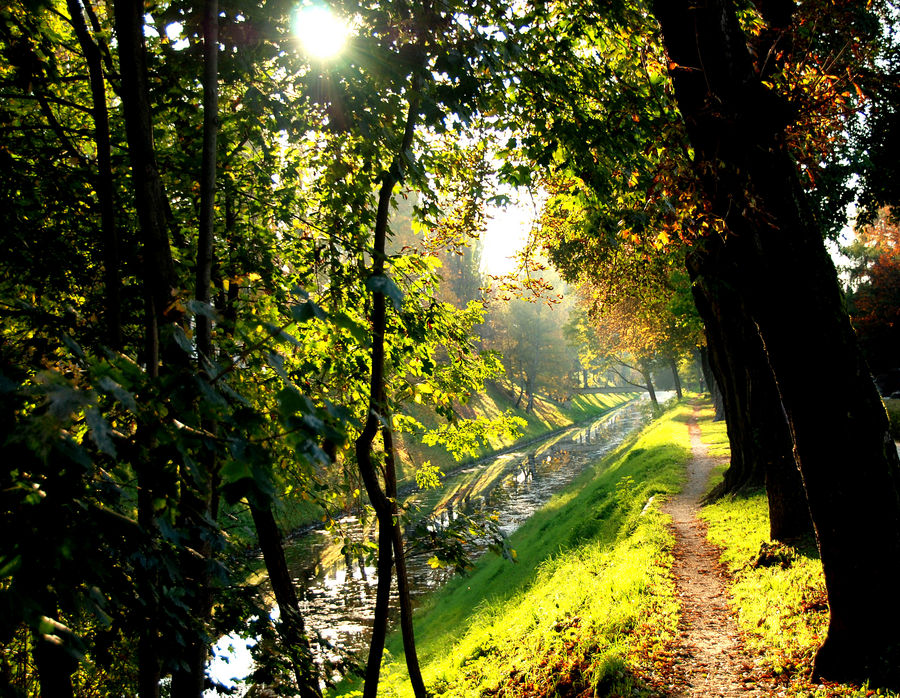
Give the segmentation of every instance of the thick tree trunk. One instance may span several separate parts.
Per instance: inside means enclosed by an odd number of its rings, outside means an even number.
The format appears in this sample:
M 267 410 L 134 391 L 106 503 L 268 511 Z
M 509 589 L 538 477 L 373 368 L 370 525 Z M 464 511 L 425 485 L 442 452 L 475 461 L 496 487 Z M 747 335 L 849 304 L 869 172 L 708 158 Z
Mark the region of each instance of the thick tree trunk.
M 281 534 L 270 507 L 257 505 L 251 501 L 250 508 L 269 578 L 280 612 L 278 628 L 293 667 L 299 695 L 303 698 L 321 698 L 317 673 L 292 579 L 285 559 Z
M 812 532 L 812 525 L 800 475 L 793 457 L 793 445 L 782 405 L 759 336 L 738 297 L 728 285 L 716 283 L 704 270 L 707 265 L 715 266 L 715 253 L 711 250 L 694 250 L 688 258 L 696 305 L 706 327 L 709 362 L 717 384 L 725 387 L 722 398 L 733 460 L 721 484 L 708 495 L 711 500 L 765 484 L 770 512 L 770 537 L 775 540 L 792 540 Z
M 783 138 L 788 110 L 756 76 L 731 2 L 715 0 L 700 4 L 685 0 L 658 0 L 653 4 L 669 56 L 677 100 L 695 153 L 697 173 L 713 211 L 724 219 L 729 232 L 718 264 L 706 273 L 732 283 L 758 328 L 787 417 L 818 540 L 830 606 L 829 632 L 814 661 L 816 676 L 840 681 L 869 679 L 878 684 L 900 684 L 900 647 L 895 634 L 900 621 L 900 596 L 896 595 L 895 567 L 900 551 L 900 462 L 889 434 L 886 416 L 844 310 L 837 277 L 812 216 Z

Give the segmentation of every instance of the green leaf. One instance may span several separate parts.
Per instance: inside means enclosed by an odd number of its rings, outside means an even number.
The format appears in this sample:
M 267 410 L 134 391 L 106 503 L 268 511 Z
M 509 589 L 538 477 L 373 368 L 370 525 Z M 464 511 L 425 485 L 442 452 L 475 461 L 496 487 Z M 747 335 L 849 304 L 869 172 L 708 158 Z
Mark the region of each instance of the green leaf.
M 225 463 L 221 470 L 221 477 L 224 484 L 234 483 L 244 479 L 253 478 L 253 473 L 249 464 L 241 460 L 232 459 Z
M 326 312 L 318 305 L 310 300 L 295 305 L 290 308 L 291 317 L 297 322 L 305 322 L 314 319 L 325 320 L 327 316 Z
M 180 325 L 176 324 L 172 325 L 173 331 L 173 337 L 178 345 L 185 353 L 193 355 L 194 351 L 194 346 L 190 339 L 187 336 L 184 330 Z
M 109 376 L 102 376 L 98 382 L 98 385 L 103 391 L 113 395 L 118 401 L 133 413 L 137 414 L 137 406 L 133 395 Z
M 277 397 L 282 410 L 282 414 L 285 416 L 301 413 L 301 414 L 315 411 L 315 407 L 311 400 L 306 396 L 301 394 L 298 390 L 291 386 L 287 386 L 279 392 Z
M 184 304 L 187 310 L 194 315 L 200 315 L 208 318 L 211 320 L 218 320 L 218 315 L 215 309 L 211 304 L 200 301 L 196 299 L 193 299 Z
M 115 445 L 111 439 L 112 431 L 111 427 L 96 407 L 90 407 L 85 410 L 85 419 L 89 428 L 91 437 L 99 449 L 103 452 L 112 457 L 116 457 L 116 450 Z
M 396 310 L 400 309 L 402 303 L 403 293 L 393 280 L 385 274 L 370 276 L 366 283 L 366 288 L 374 293 L 380 293 L 391 300 Z
M 332 315 L 331 319 L 334 324 L 349 331 L 352 337 L 362 346 L 367 346 L 371 339 L 371 335 L 368 329 L 345 313 L 342 312 Z

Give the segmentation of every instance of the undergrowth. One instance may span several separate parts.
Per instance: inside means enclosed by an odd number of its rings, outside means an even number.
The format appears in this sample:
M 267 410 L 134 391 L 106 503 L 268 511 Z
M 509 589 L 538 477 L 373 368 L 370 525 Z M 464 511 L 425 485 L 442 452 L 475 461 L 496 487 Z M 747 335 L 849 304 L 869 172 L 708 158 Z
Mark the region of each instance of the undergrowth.
M 685 422 L 691 409 L 683 405 L 672 410 L 584 474 L 525 523 L 509 540 L 519 559 L 516 565 L 491 555 L 482 559 L 468 576 L 457 578 L 432 596 L 417 614 L 416 631 L 426 684 L 436 696 L 512 696 L 601 695 L 654 695 L 677 630 L 678 605 L 670 572 L 672 539 L 658 506 L 660 497 L 676 492 L 690 451 Z M 379 696 L 403 696 L 411 694 L 397 638 L 388 646 L 397 660 L 386 659 Z M 341 695 L 359 695 L 345 687 Z

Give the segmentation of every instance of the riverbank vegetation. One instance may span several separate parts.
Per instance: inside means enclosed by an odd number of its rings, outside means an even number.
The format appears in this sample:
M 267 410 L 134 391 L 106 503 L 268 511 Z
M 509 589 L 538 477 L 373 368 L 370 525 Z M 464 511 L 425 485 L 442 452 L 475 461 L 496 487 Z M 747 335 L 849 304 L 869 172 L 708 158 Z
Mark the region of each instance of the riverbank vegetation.
M 676 631 L 678 613 L 670 576 L 671 540 L 658 502 L 678 489 L 689 453 L 685 421 L 691 408 L 680 404 L 583 474 L 564 492 L 556 496 L 510 537 L 509 544 L 516 552 L 516 563 L 493 555 L 481 559 L 470 574 L 455 579 L 427 599 L 417 613 L 416 631 L 423 672 L 430 689 L 438 695 L 459 696 L 504 694 L 541 695 L 598 690 L 600 695 L 646 688 L 659 678 L 656 672 Z M 389 645 L 394 657 L 386 666 L 382 695 L 410 695 L 398 641 Z M 347 688 L 334 695 L 353 695 Z

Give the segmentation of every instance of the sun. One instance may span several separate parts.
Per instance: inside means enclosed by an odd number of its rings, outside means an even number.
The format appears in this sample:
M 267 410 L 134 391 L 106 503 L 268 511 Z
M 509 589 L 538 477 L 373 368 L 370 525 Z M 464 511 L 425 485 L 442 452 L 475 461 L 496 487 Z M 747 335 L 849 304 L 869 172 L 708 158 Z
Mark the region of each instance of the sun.
M 329 59 L 340 53 L 346 43 L 350 30 L 348 22 L 332 13 L 327 7 L 320 5 L 314 5 L 299 9 L 295 12 L 293 20 L 293 29 L 295 34 L 308 54 L 313 57 L 321 59 Z

